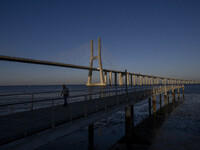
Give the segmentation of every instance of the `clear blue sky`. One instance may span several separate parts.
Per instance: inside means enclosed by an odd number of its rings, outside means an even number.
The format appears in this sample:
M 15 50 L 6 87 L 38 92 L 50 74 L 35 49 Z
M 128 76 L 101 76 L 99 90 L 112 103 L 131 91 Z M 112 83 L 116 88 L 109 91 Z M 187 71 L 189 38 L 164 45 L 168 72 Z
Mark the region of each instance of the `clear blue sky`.
M 102 38 L 102 42 L 115 60 L 116 66 L 121 65 L 121 68 L 133 72 L 173 77 L 187 79 L 196 79 L 200 81 L 200 1 L 196 0 L 105 0 L 84 0 L 65 0 L 0 0 L 0 55 L 5 55 L 62 62 L 69 63 L 74 63 L 70 59 L 70 53 L 80 53 L 80 59 L 88 57 L 81 54 L 87 49 L 89 55 L 89 43 L 90 39 L 97 40 L 98 36 Z M 0 81 L 0 85 L 31 84 L 60 84 L 64 83 L 71 84 L 85 83 L 87 79 L 87 71 L 81 71 L 63 68 L 50 67 L 16 63 L 11 63 L 0 61 L 1 76 Z M 80 61 L 81 64 L 88 64 Z M 78 57 L 74 57 L 74 61 Z

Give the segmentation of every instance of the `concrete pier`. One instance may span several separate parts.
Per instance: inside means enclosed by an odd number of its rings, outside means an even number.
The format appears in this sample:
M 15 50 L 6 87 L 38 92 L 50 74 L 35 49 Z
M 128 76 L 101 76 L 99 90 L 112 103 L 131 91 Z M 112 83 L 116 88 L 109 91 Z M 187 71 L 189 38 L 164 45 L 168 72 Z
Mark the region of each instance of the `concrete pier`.
M 133 105 L 130 105 L 132 106 L 127 106 L 129 107 L 125 108 L 125 135 L 128 137 L 130 137 L 132 134 L 134 126 L 133 121 L 134 121 L 133 110 Z
M 140 81 L 139 85 L 142 85 L 142 76 L 140 76 Z
M 146 75 L 146 85 L 148 85 L 148 79 Z
M 109 85 L 112 86 L 112 72 L 109 72 Z
M 139 76 L 137 76 L 137 85 L 140 85 L 139 80 Z
M 126 75 L 127 75 L 126 79 L 127 77 L 127 85 L 129 86 L 130 85 L 130 81 L 129 76 L 130 76 L 128 72 Z
M 123 77 L 122 73 L 119 73 L 119 85 L 122 86 L 123 84 Z
M 104 82 L 107 86 L 107 72 L 104 72 Z

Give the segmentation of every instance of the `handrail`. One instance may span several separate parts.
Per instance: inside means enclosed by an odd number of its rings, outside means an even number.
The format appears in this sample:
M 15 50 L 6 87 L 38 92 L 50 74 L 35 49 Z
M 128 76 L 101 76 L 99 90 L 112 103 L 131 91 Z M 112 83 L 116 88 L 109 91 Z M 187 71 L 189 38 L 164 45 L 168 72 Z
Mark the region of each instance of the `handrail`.
M 21 93 L 7 94 L 0 94 L 0 97 L 5 96 L 12 96 L 23 95 L 38 94 L 53 93 L 61 92 L 61 90 L 57 91 L 53 91 L 39 92 L 33 92 Z M 80 91 L 88 91 L 88 89 L 77 89 L 75 90 L 70 90 L 70 92 L 74 92 L 82 90 Z M 104 86 L 104 90 L 106 89 L 110 89 L 115 88 L 117 87 L 105 88 Z M 119 86 L 117 88 L 125 88 L 121 86 L 119 87 Z M 99 90 L 99 88 L 95 89 L 92 90 Z
M 41 102 L 55 100 L 64 99 L 61 97 L 57 98 L 54 98 L 40 99 L 32 101 L 17 102 L 13 103 L 0 104 L 0 107 L 8 106 L 13 105 L 24 104 L 37 102 Z M 126 89 L 122 90 L 116 90 L 106 91 L 94 93 L 86 94 L 82 94 L 68 97 L 71 98 L 75 98 L 79 97 L 90 96 L 99 94 L 103 94 L 115 92 L 117 91 L 118 92 L 124 91 L 125 93 Z M 128 91 L 132 91 L 134 92 L 136 91 L 139 89 L 137 89 L 134 91 L 132 90 L 134 89 L 128 89 Z M 148 87 L 147 89 L 149 89 Z M 141 89 L 140 91 L 142 91 Z

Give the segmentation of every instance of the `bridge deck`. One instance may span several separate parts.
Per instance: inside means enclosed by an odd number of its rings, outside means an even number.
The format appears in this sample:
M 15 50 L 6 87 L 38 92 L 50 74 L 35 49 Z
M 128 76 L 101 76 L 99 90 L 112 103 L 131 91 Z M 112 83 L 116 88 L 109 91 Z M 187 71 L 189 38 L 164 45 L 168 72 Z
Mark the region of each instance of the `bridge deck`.
M 96 112 L 100 112 L 104 110 L 108 110 L 112 108 L 120 106 L 124 103 L 127 103 L 126 94 L 122 94 L 120 95 L 107 97 L 94 99 L 85 101 L 77 102 L 73 103 L 69 103 L 67 107 L 60 106 L 56 106 L 48 108 L 39 109 L 31 111 L 18 113 L 0 117 L 0 145 L 3 145 L 9 142 L 34 134 L 49 128 L 55 127 L 65 123 L 71 122 L 75 122 L 73 121 L 86 116 L 90 116 L 92 114 L 99 114 Z M 144 90 L 142 91 L 138 91 L 133 93 L 129 93 L 129 100 L 131 100 L 133 95 L 135 95 L 134 96 L 135 101 L 138 101 L 148 97 L 148 96 L 152 95 L 152 90 Z

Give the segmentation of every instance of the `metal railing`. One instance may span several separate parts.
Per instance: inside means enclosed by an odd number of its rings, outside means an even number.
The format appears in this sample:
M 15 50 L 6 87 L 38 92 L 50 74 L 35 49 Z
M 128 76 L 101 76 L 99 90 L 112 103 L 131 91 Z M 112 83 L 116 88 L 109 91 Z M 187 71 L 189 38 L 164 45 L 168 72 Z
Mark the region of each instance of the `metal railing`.
M 118 106 L 125 104 L 130 101 L 146 99 L 153 94 L 153 86 L 147 86 L 141 87 L 136 88 L 132 87 L 125 88 L 125 87 L 118 88 L 118 87 L 114 88 L 98 89 L 100 90 L 92 93 L 83 94 L 79 94 L 69 97 L 69 101 L 69 102 L 67 107 L 62 107 L 63 103 L 63 99 L 60 97 L 56 97 L 26 101 L 22 102 L 1 104 L 0 109 L 5 108 L 9 108 L 13 107 L 19 108 L 19 105 L 27 105 L 27 109 L 20 113 L 16 113 L 15 111 L 9 113 L 9 115 L 4 116 L 0 116 L 0 120 L 4 128 L 0 129 L 1 130 L 6 129 L 7 131 L 11 130 L 16 130 L 16 125 L 18 126 L 17 129 L 16 134 L 7 132 L 9 133 L 0 136 L 0 145 L 5 144 L 4 141 L 9 142 L 11 141 L 10 136 L 14 136 L 12 140 L 15 140 L 41 131 L 50 128 L 54 128 L 57 126 L 67 122 L 72 122 L 78 118 L 87 117 L 92 114 Z M 154 86 L 154 88 L 157 93 L 164 92 L 164 87 Z M 48 108 L 47 105 L 41 109 L 33 106 L 38 105 L 36 104 L 43 105 L 48 102 Z M 77 101 L 70 101 L 72 98 L 76 99 L 80 99 Z M 171 85 L 166 88 L 170 89 Z M 22 94 L 27 94 L 26 92 Z
M 0 116 L 3 115 L 12 114 L 17 112 L 26 111 L 30 111 L 35 109 L 39 109 L 49 107 L 52 105 L 52 99 L 54 102 L 54 106 L 61 105 L 63 104 L 63 99 L 60 95 L 61 91 L 49 91 L 47 92 L 35 92 L 23 93 L 5 94 L 1 94 L 0 97 L 0 106 L 1 110 L 0 112 Z M 91 99 L 101 98 L 111 96 L 118 94 L 118 95 L 126 93 L 126 91 L 125 87 L 113 87 L 105 88 L 105 87 L 101 89 L 90 90 L 86 89 L 76 90 L 70 90 L 70 92 L 72 96 L 69 96 L 68 101 L 68 103 L 73 103 L 85 100 L 85 96 Z M 127 89 L 134 91 L 138 91 L 144 89 L 150 88 L 150 86 L 146 86 L 145 88 L 143 87 L 130 87 Z M 77 93 L 87 92 L 86 93 L 88 94 L 77 94 Z M 76 93 L 74 95 L 73 92 Z M 82 91 L 81 92 L 77 92 L 80 91 Z

